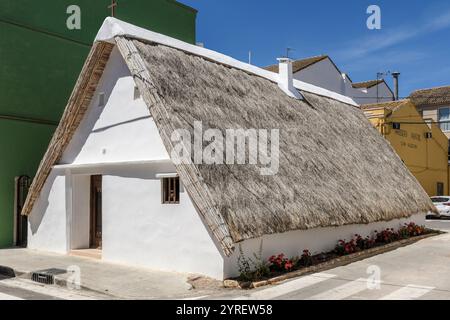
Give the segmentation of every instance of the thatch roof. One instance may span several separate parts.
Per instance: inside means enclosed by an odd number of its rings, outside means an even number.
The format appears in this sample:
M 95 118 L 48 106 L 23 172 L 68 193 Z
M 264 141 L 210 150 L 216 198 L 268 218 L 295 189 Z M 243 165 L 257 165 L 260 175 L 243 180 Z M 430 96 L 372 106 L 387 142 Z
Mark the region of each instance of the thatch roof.
M 442 87 L 438 87 L 427 89 L 418 90 L 412 93 L 409 97 L 412 101 L 417 107 L 432 106 L 439 106 L 450 105 L 450 86 L 446 86 Z
M 224 131 L 228 129 L 280 129 L 280 162 L 278 175 L 262 176 L 257 165 L 206 165 L 184 164 L 175 167 L 198 212 L 225 253 L 230 256 L 237 242 L 266 235 L 294 230 L 368 223 L 403 218 L 434 209 L 426 193 L 382 136 L 371 126 L 360 109 L 327 97 L 303 91 L 304 100 L 291 99 L 272 80 L 169 46 L 124 35 L 115 36 L 113 44 L 117 45 L 129 68 L 159 130 L 164 143 L 170 155 L 173 147 L 170 136 L 174 129 L 186 129 L 192 132 L 194 121 L 203 121 L 204 129 L 212 128 Z M 65 147 L 79 124 L 104 63 L 104 54 L 111 50 L 110 45 L 99 42 L 93 49 L 31 188 L 22 214 L 29 214 L 53 165 L 57 164 Z
M 323 60 L 329 58 L 327 55 L 321 55 L 319 56 L 311 57 L 297 60 L 293 61 L 293 73 L 296 73 L 306 68 Z M 278 73 L 279 71 L 279 65 L 278 64 L 265 67 L 263 68 L 265 69 L 272 72 Z

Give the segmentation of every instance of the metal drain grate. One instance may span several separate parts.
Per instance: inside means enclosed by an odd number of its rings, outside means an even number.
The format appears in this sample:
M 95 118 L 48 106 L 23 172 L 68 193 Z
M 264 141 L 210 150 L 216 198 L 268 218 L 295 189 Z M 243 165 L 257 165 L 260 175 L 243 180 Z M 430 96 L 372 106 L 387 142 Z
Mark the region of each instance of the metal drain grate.
M 66 270 L 53 268 L 54 269 L 50 269 L 39 271 L 33 272 L 31 275 L 31 280 L 35 282 L 48 285 L 52 285 L 55 284 L 55 275 L 64 274 L 68 272 Z
M 37 282 L 42 284 L 46 284 L 50 285 L 51 283 L 53 286 L 54 282 L 54 276 L 49 274 L 44 274 L 36 272 L 32 273 L 32 278 L 31 276 L 32 281 Z

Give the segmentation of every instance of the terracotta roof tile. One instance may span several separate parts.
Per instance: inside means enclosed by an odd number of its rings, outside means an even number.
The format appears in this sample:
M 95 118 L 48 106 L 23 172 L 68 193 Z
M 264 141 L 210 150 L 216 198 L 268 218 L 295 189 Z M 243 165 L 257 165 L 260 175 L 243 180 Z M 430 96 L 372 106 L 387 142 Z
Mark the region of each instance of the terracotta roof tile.
M 327 58 L 329 57 L 326 55 L 320 55 L 322 56 L 317 56 L 293 61 L 293 73 L 299 72 L 300 71 L 310 66 Z M 278 65 L 277 63 L 277 65 L 273 65 L 265 67 L 264 68 L 264 69 L 277 73 L 279 72 Z
M 393 101 L 376 103 L 372 104 L 368 104 L 362 105 L 359 107 L 363 110 L 374 109 L 379 108 L 383 108 L 393 111 L 400 106 L 406 103 L 410 102 L 410 100 L 406 99 L 403 100 Z
M 427 89 L 418 90 L 412 93 L 409 97 L 415 105 L 419 107 L 422 106 L 435 106 L 450 105 L 450 86 L 443 87 L 438 87 Z
M 352 84 L 353 88 L 370 88 L 375 86 L 384 82 L 384 80 L 380 79 L 378 80 L 372 80 L 363 82 L 355 83 Z

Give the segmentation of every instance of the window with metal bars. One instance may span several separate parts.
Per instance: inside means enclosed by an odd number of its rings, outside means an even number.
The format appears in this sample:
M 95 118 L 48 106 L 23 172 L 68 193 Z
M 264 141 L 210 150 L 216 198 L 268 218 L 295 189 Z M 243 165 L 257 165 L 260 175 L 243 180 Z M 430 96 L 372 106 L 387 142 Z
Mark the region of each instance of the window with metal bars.
M 180 200 L 180 184 L 179 177 L 172 177 L 170 178 L 163 178 L 162 181 L 162 203 L 165 204 L 179 204 Z

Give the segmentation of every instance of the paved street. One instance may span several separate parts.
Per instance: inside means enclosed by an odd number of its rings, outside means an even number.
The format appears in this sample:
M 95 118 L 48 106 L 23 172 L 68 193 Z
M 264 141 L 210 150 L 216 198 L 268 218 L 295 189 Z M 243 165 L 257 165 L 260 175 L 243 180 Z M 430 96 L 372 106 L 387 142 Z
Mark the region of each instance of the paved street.
M 54 270 L 58 271 L 54 278 L 61 283 L 65 281 L 71 277 L 72 273 L 66 271 L 74 267 L 79 270 L 80 281 L 82 286 L 96 292 L 106 295 L 104 298 L 130 299 L 155 299 L 183 297 L 192 294 L 191 285 L 187 283 L 189 274 L 185 274 L 172 272 L 164 272 L 150 269 L 110 263 L 90 258 L 50 253 L 24 249 L 2 249 L 0 252 L 0 264 L 11 268 L 17 272 L 25 274 L 43 270 Z M 5 282 L 1 280 L 0 284 Z
M 12 286 L 3 285 L 2 282 L 6 280 L 4 277 L 0 277 L 0 300 L 54 300 L 58 298 L 43 294 L 32 291 L 19 288 Z
M 30 280 L 18 278 L 8 278 L 0 276 L 0 300 L 95 300 L 104 299 L 105 297 L 96 293 L 84 290 L 69 290 L 65 288 L 56 286 L 47 286 L 31 282 Z

